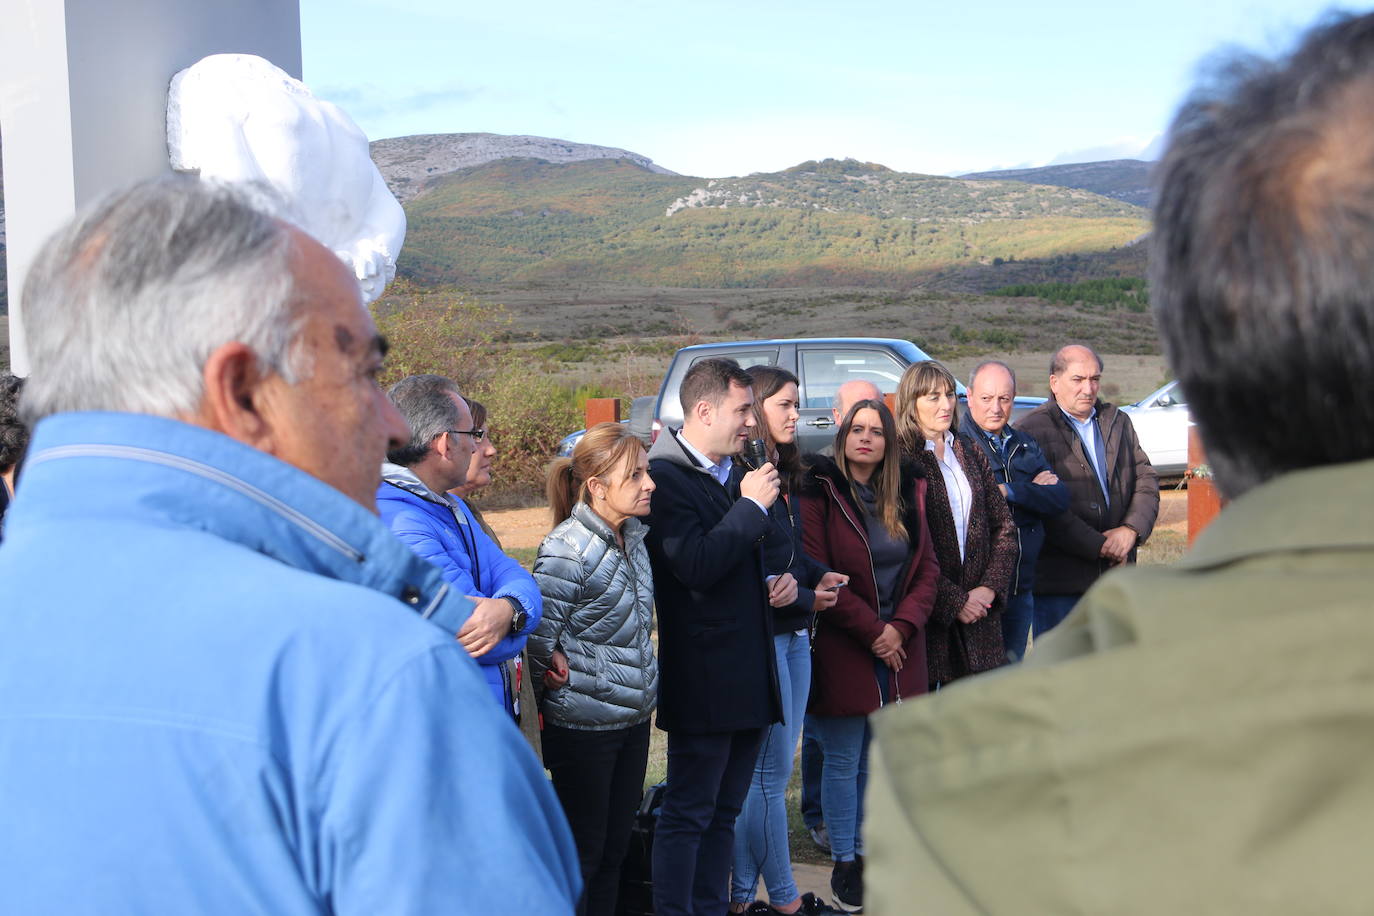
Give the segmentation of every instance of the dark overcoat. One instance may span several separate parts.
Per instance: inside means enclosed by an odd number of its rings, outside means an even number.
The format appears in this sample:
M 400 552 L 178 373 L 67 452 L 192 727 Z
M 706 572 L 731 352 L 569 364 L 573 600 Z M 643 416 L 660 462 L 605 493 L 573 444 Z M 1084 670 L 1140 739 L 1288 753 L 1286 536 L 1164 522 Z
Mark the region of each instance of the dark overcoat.
M 670 732 L 717 733 L 765 727 L 782 719 L 772 631 L 772 614 L 767 600 L 761 543 L 772 521 L 753 501 L 739 497 L 737 477 L 725 488 L 680 445 L 676 431 L 666 430 L 659 436 L 650 452 L 649 471 L 657 487 L 652 495 L 646 542 L 653 571 L 659 638 L 660 679 L 657 726 Z
M 879 600 L 870 547 L 861 509 L 854 501 L 850 486 L 831 458 L 811 455 L 811 466 L 801 491 L 803 545 L 807 553 L 826 566 L 850 576 L 847 586 L 840 589 L 835 605 L 817 615 L 809 712 L 829 716 L 867 715 L 883 705 L 872 646 L 888 621 L 903 635 L 907 654 L 892 695 L 894 700 L 925 694 L 928 684 L 924 630 L 935 600 L 939 572 L 927 524 L 925 507 L 926 481 L 918 464 L 903 462 L 903 519 L 911 547 L 893 606 L 893 619 L 884 622 L 879 615 Z
M 925 450 L 916 453 L 929 481 L 926 500 L 927 517 L 941 574 L 934 611 L 927 629 L 928 661 L 931 683 L 945 683 L 1007 663 L 1000 622 L 1018 559 L 1015 524 L 981 449 L 956 436 L 951 445 L 970 485 L 971 504 L 962 560 L 954 520 L 939 462 L 933 452 Z M 971 624 L 955 620 L 973 587 L 986 586 L 995 592 L 995 600 L 987 615 Z
M 1159 509 L 1158 476 L 1140 445 L 1129 417 L 1110 404 L 1097 401 L 1097 418 L 1107 460 L 1109 501 L 1104 500 L 1100 483 L 1078 435 L 1053 398 L 1028 413 L 1019 424 L 1021 430 L 1036 438 L 1056 474 L 1069 488 L 1069 509 L 1046 521 L 1046 537 L 1037 566 L 1035 592 L 1047 594 L 1082 594 L 1112 565 L 1099 554 L 1105 539 L 1103 532 L 1125 524 L 1137 532 L 1137 544 L 1144 542 L 1152 531 Z M 1133 547 L 1127 562 L 1134 563 L 1137 555 Z

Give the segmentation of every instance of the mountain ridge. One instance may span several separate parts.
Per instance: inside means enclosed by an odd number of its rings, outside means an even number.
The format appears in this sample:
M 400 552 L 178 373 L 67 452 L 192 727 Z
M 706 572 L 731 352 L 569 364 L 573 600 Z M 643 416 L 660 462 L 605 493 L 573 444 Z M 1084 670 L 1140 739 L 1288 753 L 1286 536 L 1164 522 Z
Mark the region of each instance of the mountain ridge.
M 479 132 L 471 133 L 413 135 L 370 142 L 371 155 L 392 192 L 403 204 L 421 193 L 429 180 L 456 171 L 507 158 L 527 158 L 559 163 L 600 159 L 626 159 L 658 174 L 676 174 L 654 163 L 649 157 L 619 148 L 527 135 L 505 135 Z
M 1151 206 L 1152 195 L 1151 174 L 1152 162 L 1134 159 L 1119 159 L 1045 166 L 1035 168 L 1000 170 L 964 174 L 957 177 L 973 180 L 1021 181 L 1028 183 L 1081 189 L 1146 208 Z

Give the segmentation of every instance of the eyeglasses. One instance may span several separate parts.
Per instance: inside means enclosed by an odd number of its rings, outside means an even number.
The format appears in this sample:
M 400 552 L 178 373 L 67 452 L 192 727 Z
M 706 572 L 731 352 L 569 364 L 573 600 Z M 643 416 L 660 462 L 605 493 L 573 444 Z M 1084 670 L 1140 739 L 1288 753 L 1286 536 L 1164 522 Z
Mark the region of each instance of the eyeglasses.
M 447 430 L 446 433 L 453 434 L 467 435 L 471 436 L 474 442 L 481 442 L 485 437 L 487 431 L 483 428 L 475 428 L 468 430 Z

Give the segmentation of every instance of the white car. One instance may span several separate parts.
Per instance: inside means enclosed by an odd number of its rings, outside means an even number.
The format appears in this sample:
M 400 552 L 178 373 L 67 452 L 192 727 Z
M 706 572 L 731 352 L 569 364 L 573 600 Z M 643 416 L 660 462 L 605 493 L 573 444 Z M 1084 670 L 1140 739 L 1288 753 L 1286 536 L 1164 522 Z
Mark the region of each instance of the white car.
M 1130 417 L 1139 441 L 1154 468 L 1162 476 L 1181 476 L 1186 472 L 1188 464 L 1188 429 L 1191 423 L 1183 391 L 1175 380 L 1168 383 L 1137 403 L 1120 408 Z

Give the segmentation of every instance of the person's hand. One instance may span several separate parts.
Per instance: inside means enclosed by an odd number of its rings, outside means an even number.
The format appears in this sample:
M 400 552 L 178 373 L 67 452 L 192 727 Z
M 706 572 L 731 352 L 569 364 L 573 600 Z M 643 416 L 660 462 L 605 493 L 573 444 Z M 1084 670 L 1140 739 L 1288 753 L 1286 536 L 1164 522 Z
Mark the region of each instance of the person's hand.
M 566 685 L 569 680 L 569 673 L 566 655 L 560 649 L 554 649 L 551 654 L 549 666 L 545 672 L 543 678 L 546 687 L 550 689 L 557 689 Z
M 457 634 L 458 640 L 471 657 L 478 658 L 490 651 L 510 630 L 513 614 L 511 603 L 502 598 L 488 598 L 477 596 L 468 596 L 475 604 L 474 610 Z
M 977 586 L 968 593 L 964 606 L 956 615 L 957 621 L 965 623 L 972 623 L 986 617 L 995 599 L 995 593 L 990 589 L 984 586 Z
M 741 496 L 756 500 L 766 508 L 771 506 L 778 496 L 780 491 L 779 474 L 774 465 L 770 462 L 755 470 L 745 474 L 741 480 L 740 487 Z
M 1136 545 L 1137 536 L 1135 531 L 1127 526 L 1120 526 L 1104 532 L 1105 539 L 1101 551 L 1101 556 L 1116 564 L 1124 563 L 1132 550 Z
M 838 586 L 844 586 L 848 584 L 850 576 L 837 572 L 831 571 L 823 574 L 817 586 L 817 590 L 830 590 L 834 589 Z
M 1032 479 L 1032 483 L 1038 485 L 1054 485 L 1059 483 L 1059 478 L 1050 470 L 1046 469 L 1041 471 Z
M 769 587 L 769 604 L 774 607 L 786 607 L 796 602 L 797 596 L 797 583 L 794 576 L 789 572 L 774 577 Z
M 892 624 L 886 623 L 880 635 L 873 643 L 871 647 L 873 654 L 883 661 L 894 671 L 900 671 L 906 656 L 903 639 L 900 632 Z

